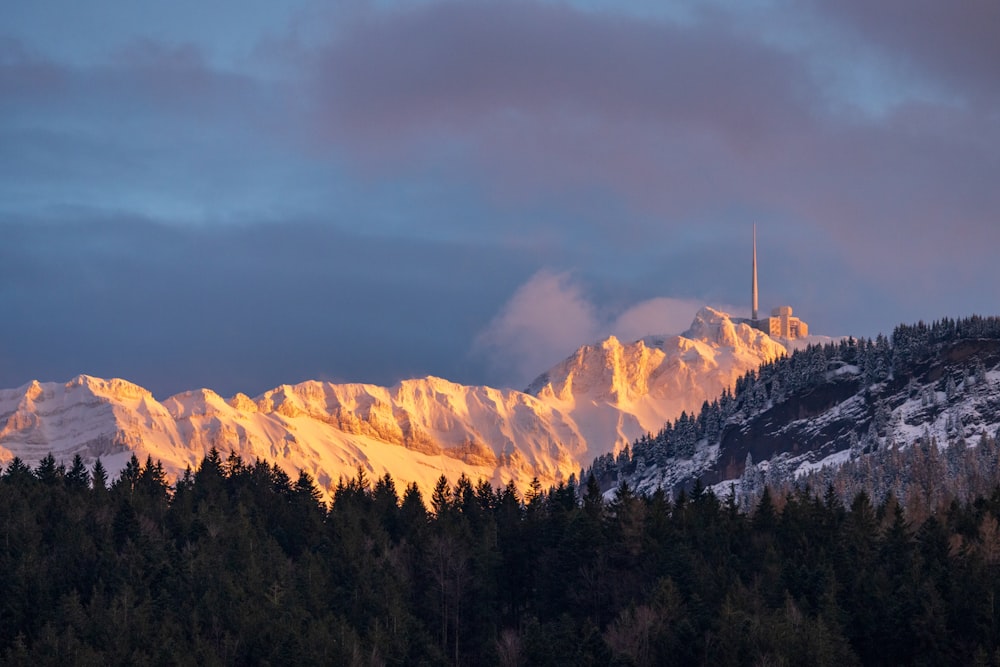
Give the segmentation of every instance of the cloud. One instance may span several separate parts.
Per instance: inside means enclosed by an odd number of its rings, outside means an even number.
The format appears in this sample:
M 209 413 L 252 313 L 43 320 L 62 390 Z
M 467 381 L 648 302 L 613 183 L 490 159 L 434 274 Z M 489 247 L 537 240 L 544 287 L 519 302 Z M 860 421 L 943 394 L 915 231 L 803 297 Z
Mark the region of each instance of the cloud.
M 859 0 L 843 0 L 838 2 L 821 3 L 820 14 L 840 21 L 872 44 L 877 45 L 884 55 L 899 67 L 932 80 L 934 84 L 970 101 L 995 105 L 998 100 L 997 78 L 1000 73 L 1000 41 L 996 38 L 1000 27 L 1000 4 L 993 2 L 937 2 L 933 0 L 884 0 L 875 4 Z
M 287 84 L 216 68 L 195 46 L 136 40 L 121 48 L 99 64 L 84 65 L 55 61 L 16 42 L 0 43 L 0 213 L 36 215 L 58 207 L 95 208 L 191 224 L 239 218 L 251 212 L 301 211 L 329 188 L 329 171 L 301 157 L 301 148 L 309 144 L 289 128 L 299 127 Z
M 641 302 L 632 306 L 618 316 L 610 327 L 610 332 L 623 341 L 631 341 L 650 335 L 679 333 L 687 330 L 697 312 L 704 304 L 698 301 L 665 297 L 658 297 Z M 733 312 L 731 308 L 719 307 L 724 311 Z
M 543 206 L 564 209 L 574 201 L 621 201 L 626 221 L 644 217 L 661 221 L 660 235 L 697 219 L 717 221 L 737 213 L 762 215 L 786 228 L 829 239 L 848 265 L 872 279 L 895 280 L 899 272 L 883 259 L 891 252 L 942 266 L 1000 242 L 992 212 L 1000 208 L 1000 192 L 986 181 L 1000 168 L 995 105 L 968 109 L 945 100 L 903 96 L 877 118 L 857 114 L 853 89 L 834 86 L 820 61 L 836 60 L 836 72 L 863 75 L 874 67 L 872 51 L 919 49 L 937 19 L 951 21 L 945 45 L 926 47 L 926 58 L 914 58 L 915 77 L 954 73 L 963 52 L 955 48 L 969 19 L 958 10 L 921 10 L 911 36 L 898 45 L 887 28 L 906 18 L 888 10 L 868 23 L 848 11 L 823 13 L 813 8 L 760 10 L 780 12 L 787 31 L 800 31 L 791 47 L 742 26 L 721 6 L 683 23 L 580 10 L 566 4 L 432 2 L 404 9 L 374 10 L 343 31 L 318 56 L 311 90 L 316 100 L 313 130 L 375 179 L 422 171 L 461 180 L 492 195 L 497 207 Z M 614 243 L 623 222 L 608 217 L 589 226 L 586 242 Z M 971 68 L 995 72 L 994 43 L 977 38 Z M 831 46 L 831 15 L 847 17 L 837 25 L 856 25 L 846 46 Z M 890 77 L 900 69 L 889 67 L 881 74 Z
M 708 127 L 723 128 L 744 140 L 786 126 L 802 113 L 810 83 L 801 67 L 777 50 L 731 31 L 722 21 L 683 27 L 672 23 L 581 11 L 567 6 L 536 3 L 497 3 L 435 2 L 411 10 L 377 13 L 334 42 L 322 58 L 320 75 L 327 84 L 328 111 L 374 138 L 375 132 L 391 132 L 394 138 L 411 127 L 427 126 L 460 129 L 488 117 L 546 114 L 629 122 L 679 122 L 692 129 Z
M 0 299 L 5 323 L 0 329 L 0 387 L 17 387 L 33 379 L 63 381 L 81 372 L 106 377 L 123 377 L 147 387 L 158 397 L 204 385 L 227 395 L 240 391 L 253 395 L 277 385 L 324 377 L 388 385 L 407 377 L 433 374 L 469 384 L 483 382 L 485 371 L 459 354 L 529 268 L 504 250 L 460 243 L 372 238 L 309 222 L 286 220 L 281 224 L 202 227 L 172 225 L 133 217 L 113 218 L 76 213 L 72 222 L 33 221 L 3 223 L 4 242 L 0 245 Z
M 869 63 L 853 54 L 881 49 L 925 75 L 962 83 L 961 58 L 974 59 L 967 69 L 992 90 L 995 40 L 985 38 L 995 10 L 937 9 L 923 2 L 911 18 L 899 2 L 873 13 L 822 7 L 759 9 L 758 25 L 781 13 L 783 25 L 801 31 L 792 49 L 743 24 L 721 4 L 710 11 L 691 11 L 683 23 L 540 2 L 427 2 L 411 6 L 363 4 L 317 19 L 330 24 L 326 43 L 266 52 L 275 67 L 268 76 L 220 67 L 204 43 L 134 39 L 100 65 L 58 63 L 11 39 L 0 45 L 0 209 L 35 212 L 54 205 L 99 206 L 156 218 L 226 221 L 262 211 L 273 217 L 315 215 L 342 208 L 344 190 L 365 192 L 389 221 L 364 220 L 381 231 L 482 239 L 499 234 L 562 239 L 571 228 L 580 246 L 619 244 L 626 226 L 634 239 L 659 240 L 693 220 L 716 226 L 710 233 L 725 233 L 723 220 L 753 214 L 830 239 L 851 269 L 889 281 L 900 273 L 883 260 L 889 252 L 941 268 L 1000 243 L 993 212 L 1000 208 L 1000 193 L 988 178 L 1000 168 L 1000 140 L 995 105 L 971 108 L 908 98 L 877 119 L 844 113 L 846 92 L 831 91 L 808 38 L 836 19 L 853 37 L 833 53 L 841 71 L 864 71 Z M 485 212 L 470 219 L 416 208 L 400 192 L 419 192 L 427 199 L 475 198 Z M 967 54 L 959 45 L 967 33 L 972 44 Z
M 585 293 L 583 287 L 569 274 L 544 270 L 537 273 L 519 288 L 485 329 L 478 334 L 473 346 L 473 354 L 489 358 L 500 383 L 519 388 L 525 386 L 535 377 L 574 352 L 580 345 L 593 343 L 612 334 L 629 343 L 646 335 L 679 333 L 687 329 L 698 309 L 704 304 L 691 300 L 660 297 L 639 302 L 620 312 L 610 312 L 604 315 Z
M 684 27 L 660 20 L 645 20 L 542 3 L 436 2 L 405 10 L 377 12 L 339 36 L 319 58 L 315 84 L 318 101 L 317 132 L 344 147 L 366 168 L 392 171 L 399 166 L 458 160 L 473 162 L 501 196 L 546 192 L 549 188 L 610 187 L 643 204 L 685 210 L 684 204 L 714 188 L 696 173 L 700 162 L 725 160 L 730 151 L 760 159 L 781 136 L 809 125 L 812 83 L 801 63 L 768 46 L 733 32 L 723 21 Z
M 536 274 L 516 291 L 497 316 L 475 339 L 473 353 L 489 357 L 494 368 L 501 373 L 503 382 L 527 384 L 530 379 L 573 350 L 583 342 L 588 342 L 597 336 L 597 318 L 593 307 L 583 295 L 580 287 L 573 283 L 568 274 L 543 271 Z

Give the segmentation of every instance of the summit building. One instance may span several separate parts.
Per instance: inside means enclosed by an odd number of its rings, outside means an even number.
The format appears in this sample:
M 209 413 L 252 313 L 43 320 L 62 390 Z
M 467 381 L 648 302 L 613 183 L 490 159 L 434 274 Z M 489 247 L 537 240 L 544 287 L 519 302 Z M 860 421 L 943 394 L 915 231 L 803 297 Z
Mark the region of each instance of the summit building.
M 756 225 L 754 225 L 753 240 L 752 281 L 752 318 L 740 320 L 756 329 L 760 330 L 774 338 L 796 339 L 808 336 L 808 325 L 798 317 L 793 316 L 792 306 L 780 306 L 773 309 L 770 317 L 758 318 L 758 290 L 756 244 Z

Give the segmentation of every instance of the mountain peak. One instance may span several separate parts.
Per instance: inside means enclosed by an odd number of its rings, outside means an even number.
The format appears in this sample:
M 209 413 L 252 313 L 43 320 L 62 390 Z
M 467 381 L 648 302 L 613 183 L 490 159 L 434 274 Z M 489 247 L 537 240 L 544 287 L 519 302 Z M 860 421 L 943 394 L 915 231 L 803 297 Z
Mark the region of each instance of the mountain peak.
M 613 336 L 581 348 L 533 381 L 526 392 L 567 412 L 576 422 L 586 442 L 613 444 L 616 449 L 648 432 L 658 430 L 665 421 L 676 418 L 683 411 L 694 414 L 704 401 L 718 395 L 745 373 L 786 354 L 786 348 L 763 332 L 720 310 L 707 306 L 698 311 L 689 329 L 680 335 L 652 336 L 624 344 Z
M 737 352 L 749 352 L 765 361 L 769 361 L 788 353 L 788 348 L 783 339 L 779 342 L 762 331 L 749 325 L 744 318 L 735 318 L 726 312 L 707 306 L 698 311 L 689 329 L 680 335 L 685 338 L 724 348 L 732 348 Z
M 129 399 L 152 398 L 150 391 L 138 385 L 123 379 L 117 378 L 106 379 L 80 374 L 65 383 L 65 389 L 70 390 L 81 388 L 98 397 L 120 399 Z
M 686 338 L 728 346 L 735 346 L 737 343 L 736 328 L 729 314 L 706 305 L 698 311 L 688 330 L 681 335 Z

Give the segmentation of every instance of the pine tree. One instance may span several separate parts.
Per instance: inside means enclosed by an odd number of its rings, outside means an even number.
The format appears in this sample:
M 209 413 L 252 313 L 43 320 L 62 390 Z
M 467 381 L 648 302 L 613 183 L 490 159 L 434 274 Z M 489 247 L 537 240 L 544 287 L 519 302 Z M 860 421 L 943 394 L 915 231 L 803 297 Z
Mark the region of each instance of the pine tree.
M 434 513 L 439 519 L 443 516 L 448 513 L 452 505 L 452 492 L 450 486 L 446 477 L 442 474 L 436 483 L 432 494 L 431 503 L 431 508 Z
M 65 474 L 65 469 L 62 465 L 57 466 L 53 455 L 50 453 L 41 459 L 34 475 L 44 484 L 51 486 L 61 483 Z
M 293 487 L 293 492 L 296 498 L 300 500 L 305 507 L 323 509 L 322 493 L 316 485 L 312 476 L 306 470 L 300 470 L 298 477 Z
M 29 467 L 24 463 L 20 457 L 14 456 L 4 472 L 3 477 L 5 481 L 13 484 L 25 486 L 36 479 Z
M 146 463 L 139 473 L 138 478 L 135 483 L 135 488 L 147 498 L 156 501 L 164 501 L 168 498 L 170 485 L 167 480 L 166 474 L 160 461 L 153 462 L 151 456 L 147 456 Z
M 603 496 L 595 476 L 592 474 L 588 476 L 585 494 L 583 498 L 583 509 L 587 515 L 596 518 L 601 516 L 603 509 Z
M 70 470 L 66 473 L 65 482 L 68 489 L 75 491 L 81 491 L 89 488 L 90 476 L 83 462 L 82 458 L 79 454 L 75 454 L 72 463 Z
M 104 492 L 107 488 L 107 473 L 99 456 L 94 463 L 91 474 L 91 483 L 92 489 L 96 492 Z
M 120 476 L 112 485 L 112 490 L 119 493 L 123 493 L 130 496 L 135 490 L 141 475 L 141 467 L 138 459 L 133 451 Z
M 401 524 L 406 532 L 412 532 L 420 529 L 427 523 L 427 510 L 422 497 L 419 487 L 416 483 L 410 483 L 405 490 L 400 505 L 399 515 Z

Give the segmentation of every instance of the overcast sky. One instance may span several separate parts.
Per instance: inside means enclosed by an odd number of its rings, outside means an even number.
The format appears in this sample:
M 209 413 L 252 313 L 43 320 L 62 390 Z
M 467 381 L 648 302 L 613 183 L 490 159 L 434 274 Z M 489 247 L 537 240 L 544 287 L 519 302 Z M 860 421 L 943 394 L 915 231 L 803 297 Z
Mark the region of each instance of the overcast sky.
M 751 224 L 758 223 L 761 306 L 791 304 L 817 334 L 870 336 L 904 322 L 1000 312 L 1000 3 L 898 0 L 651 2 L 444 2 L 177 1 L 169 2 L 12 0 L 0 24 L 0 387 L 14 387 L 34 379 L 64 381 L 79 373 L 128 378 L 162 397 L 199 386 L 254 395 L 282 383 L 314 379 L 381 383 L 430 374 L 466 383 L 519 387 L 581 345 L 613 332 L 624 338 L 682 331 L 702 303 L 749 313 Z

